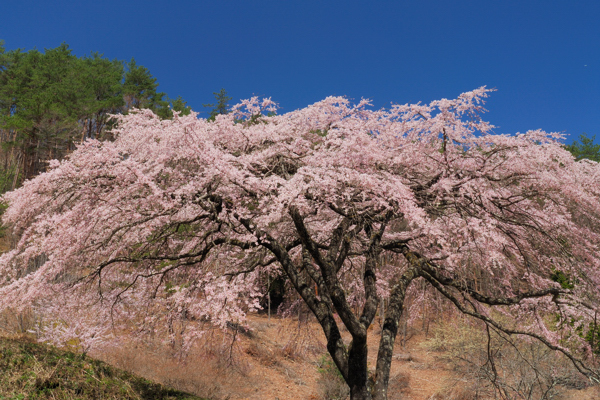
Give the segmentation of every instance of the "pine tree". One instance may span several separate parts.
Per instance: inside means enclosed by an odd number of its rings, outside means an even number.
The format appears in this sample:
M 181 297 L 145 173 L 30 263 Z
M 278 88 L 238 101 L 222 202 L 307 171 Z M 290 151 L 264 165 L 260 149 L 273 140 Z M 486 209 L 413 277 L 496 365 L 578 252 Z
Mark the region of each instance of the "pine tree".
M 585 159 L 589 159 L 600 163 L 600 144 L 594 144 L 595 139 L 595 135 L 588 137 L 586 133 L 584 133 L 580 136 L 581 144 L 576 140 L 570 145 L 564 147 L 578 160 Z
M 211 107 L 212 109 L 209 116 L 208 120 L 213 121 L 217 115 L 229 114 L 228 101 L 232 99 L 232 98 L 228 96 L 226 91 L 223 87 L 219 92 L 213 92 L 216 102 L 211 104 L 203 104 L 204 107 Z

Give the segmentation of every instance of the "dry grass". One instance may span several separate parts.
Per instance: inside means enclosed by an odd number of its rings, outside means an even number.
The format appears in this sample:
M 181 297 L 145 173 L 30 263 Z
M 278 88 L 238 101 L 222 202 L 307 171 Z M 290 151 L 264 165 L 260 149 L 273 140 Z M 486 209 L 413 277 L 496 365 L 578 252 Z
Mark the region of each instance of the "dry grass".
M 23 312 L 18 313 L 11 310 L 5 310 L 0 313 L 0 335 L 2 335 L 25 334 L 34 330 L 39 322 L 39 319 L 33 311 L 28 309 Z
M 312 318 L 294 321 L 290 320 L 280 324 L 279 333 L 282 336 L 287 338 L 285 344 L 277 349 L 277 352 L 283 357 L 293 360 L 305 360 L 321 354 L 326 350 L 325 345 L 318 339 L 322 336 L 321 328 L 314 323 L 310 323 Z
M 590 384 L 573 366 L 568 360 L 535 340 L 519 337 L 511 337 L 491 330 L 487 331 L 485 327 L 459 318 L 450 323 L 439 323 L 432 331 L 433 335 L 422 344 L 424 348 L 437 352 L 437 357 L 444 365 L 459 374 L 461 378 L 439 392 L 440 399 L 461 400 L 469 400 L 477 398 L 536 399 L 559 399 L 567 389 L 584 389 Z
M 266 324 L 259 319 L 258 325 L 264 324 L 263 331 L 248 330 L 233 325 L 225 332 L 218 329 L 211 329 L 188 350 L 183 351 L 178 340 L 171 346 L 165 344 L 164 338 L 158 337 L 144 342 L 130 341 L 124 336 L 122 341 L 116 340 L 113 346 L 99 350 L 91 350 L 89 354 L 94 357 L 118 368 L 172 388 L 206 398 L 215 399 L 236 398 L 256 387 L 256 382 L 252 382 L 258 362 L 261 371 L 268 370 L 273 371 L 270 381 L 293 383 L 298 386 L 307 386 L 304 372 L 297 371 L 295 364 L 310 367 L 311 363 L 306 357 L 311 358 L 317 352 L 322 353 L 324 347 L 315 337 L 313 328 L 303 323 L 299 325 L 297 321 L 277 320 Z M 0 327 L 5 336 L 9 333 L 23 333 L 36 327 L 37 319 L 33 313 L 17 314 L 6 312 L 0 315 Z
M 59 400 L 124 399 L 139 400 L 160 399 L 200 399 L 195 396 L 174 390 L 124 371 L 112 367 L 100 361 L 92 359 L 86 356 L 60 350 L 43 344 L 35 343 L 32 338 L 23 335 L 18 338 L 0 338 L 0 399 L 52 399 Z
M 340 373 L 334 363 L 329 354 L 323 354 L 317 363 L 318 365 L 318 369 L 321 375 L 318 380 L 319 391 L 321 395 L 320 400 L 345 400 L 349 398 L 349 388 L 343 379 Z
M 212 399 L 218 399 L 227 398 L 230 390 L 235 389 L 241 378 L 247 374 L 250 367 L 241 356 L 242 350 L 238 342 L 232 340 L 221 333 L 216 332 L 202 339 L 185 354 L 157 344 L 148 343 L 144 345 L 136 344 L 127 344 L 109 349 L 100 354 L 93 354 L 94 356 L 120 368 L 140 375 L 152 380 L 176 389 Z M 269 362 L 274 362 L 274 358 L 270 358 L 264 349 L 260 349 L 260 357 Z
M 477 391 L 474 391 L 472 387 L 466 387 L 457 385 L 450 387 L 446 388 L 435 394 L 431 396 L 428 400 L 477 400 L 482 398 Z
M 410 383 L 411 379 L 409 374 L 405 372 L 400 372 L 390 377 L 388 389 L 388 400 L 399 400 L 405 398 L 404 395 L 410 387 Z
M 278 352 L 274 351 L 270 348 L 264 344 L 257 342 L 251 342 L 245 349 L 245 353 L 255 359 L 261 364 L 267 367 L 281 367 L 281 356 L 279 356 Z
M 143 343 L 130 341 L 91 355 L 121 369 L 174 389 L 212 399 L 268 399 L 295 400 L 301 398 L 317 400 L 347 399 L 347 386 L 328 362 L 320 328 L 315 322 L 251 316 L 249 321 L 250 331 L 232 325 L 226 332 L 219 330 L 208 331 L 189 351 L 181 351 L 181 343 L 170 346 L 158 337 Z M 429 338 L 425 339 L 422 334 L 416 334 L 405 348 L 401 347 L 402 337 L 396 343 L 399 353 L 395 354 L 389 389 L 389 400 L 410 399 L 417 400 L 466 400 L 495 398 L 498 387 L 527 389 L 533 394 L 522 396 L 514 392 L 510 398 L 533 399 L 595 399 L 600 398 L 591 388 L 586 391 L 567 391 L 564 386 L 583 387 L 586 383 L 569 369 L 569 365 L 543 349 L 528 342 L 509 343 L 495 337 L 493 344 L 497 357 L 495 365 L 498 371 L 495 382 L 490 381 L 490 370 L 487 361 L 487 337 L 481 329 L 457 318 L 451 323 L 432 324 Z M 46 368 L 31 361 L 27 375 L 25 368 L 20 370 L 21 376 L 12 375 L 11 382 L 13 393 L 17 381 L 37 390 L 47 390 L 54 385 L 52 370 L 56 364 Z M 8 313 L 0 314 L 0 329 L 13 332 L 13 338 L 23 338 L 23 333 L 35 326 L 37 319 L 32 312 L 19 315 Z M 371 346 L 376 346 L 378 332 L 371 332 Z M 537 368 L 533 374 L 525 368 L 528 362 Z M 0 390 L 0 398 L 18 398 L 4 393 Z M 101 380 L 106 378 L 101 369 L 95 377 Z M 522 356 L 528 357 L 526 363 Z
M 232 360 L 235 362 L 236 342 L 226 341 L 222 334 L 208 335 L 204 341 L 184 355 L 172 348 L 166 347 L 158 342 L 141 345 L 131 342 L 98 351 L 91 351 L 90 355 L 117 368 L 177 390 L 198 395 L 204 398 L 218 399 L 223 397 L 221 390 L 223 377 L 232 374 Z M 33 344 L 35 338 L 33 334 L 29 333 L 35 329 L 39 319 L 33 312 L 16 313 L 6 310 L 0 314 L 0 338 L 8 339 Z M 39 364 L 32 364 L 28 367 L 34 367 Z M 40 376 L 32 370 L 35 375 Z

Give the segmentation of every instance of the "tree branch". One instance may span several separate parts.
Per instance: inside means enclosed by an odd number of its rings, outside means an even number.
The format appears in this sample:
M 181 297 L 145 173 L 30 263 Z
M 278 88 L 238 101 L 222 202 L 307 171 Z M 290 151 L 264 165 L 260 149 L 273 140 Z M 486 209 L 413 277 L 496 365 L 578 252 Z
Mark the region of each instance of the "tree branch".
M 328 259 L 322 257 L 317 247 L 311 237 L 298 210 L 295 206 L 290 206 L 289 210 L 296 228 L 304 247 L 309 251 L 313 258 L 320 267 L 322 276 L 327 287 L 331 299 L 340 317 L 345 325 L 353 336 L 358 335 L 362 336 L 366 334 L 366 329 L 359 321 L 353 313 L 346 299 L 345 293 L 340 284 L 337 277 L 337 272 L 334 265 L 330 263 Z
M 551 343 L 545 338 L 540 335 L 530 332 L 507 328 L 503 326 L 499 323 L 484 315 L 474 310 L 472 311 L 468 309 L 442 284 L 427 272 L 422 270 L 420 274 L 423 277 L 443 295 L 453 303 L 461 312 L 465 314 L 481 320 L 508 335 L 521 335 L 531 337 L 539 341 L 552 350 L 560 352 L 568 358 L 579 372 L 591 379 L 600 382 L 600 374 L 593 370 L 585 366 L 584 362 L 570 354 L 567 350 Z

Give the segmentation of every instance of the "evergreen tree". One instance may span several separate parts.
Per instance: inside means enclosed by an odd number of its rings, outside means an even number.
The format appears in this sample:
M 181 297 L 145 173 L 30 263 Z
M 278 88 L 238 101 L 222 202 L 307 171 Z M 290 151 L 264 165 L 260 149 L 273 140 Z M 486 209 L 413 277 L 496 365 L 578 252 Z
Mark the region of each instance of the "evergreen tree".
M 578 160 L 584 159 L 589 159 L 600 163 L 600 144 L 594 144 L 595 139 L 595 135 L 588 137 L 586 133 L 584 133 L 580 136 L 581 144 L 576 140 L 570 145 L 565 146 L 568 151 L 572 153 L 574 157 Z
M 0 105 L 3 109 L 0 113 L 0 126 L 3 130 L 4 143 L 19 147 L 19 163 L 25 179 L 30 178 L 42 170 L 47 159 L 60 157 L 66 151 L 71 151 L 70 143 L 79 135 L 79 119 L 85 113 L 86 103 L 85 98 L 86 92 L 82 76 L 82 66 L 65 43 L 54 49 L 46 49 L 44 54 L 35 49 L 28 52 L 18 50 L 5 53 L 5 68 L 0 74 Z
M 207 104 L 203 104 L 204 107 L 211 107 L 212 109 L 210 112 L 208 120 L 213 121 L 217 115 L 223 115 L 229 113 L 228 101 L 232 99 L 231 97 L 227 96 L 227 91 L 223 88 L 218 92 L 213 92 L 215 99 L 216 103 Z
M 122 111 L 125 105 L 123 94 L 123 83 L 124 67 L 122 62 L 117 60 L 109 60 L 94 52 L 90 57 L 85 57 L 83 60 L 85 70 L 86 108 L 86 112 L 82 119 L 83 129 L 82 138 L 102 138 L 107 128 L 111 127 L 110 118 L 110 114 L 116 114 Z
M 165 99 L 165 94 L 157 91 L 158 83 L 147 68 L 138 65 L 133 58 L 128 64 L 118 60 L 110 60 L 97 53 L 81 58 L 73 55 L 67 44 L 41 52 L 35 49 L 29 51 L 17 50 L 5 51 L 4 42 L 0 41 L 0 163 L 0 193 L 16 187 L 22 180 L 31 178 L 46 168 L 47 161 L 54 158 L 60 159 L 74 149 L 74 144 L 83 141 L 87 138 L 110 139 L 107 133 L 114 122 L 110 115 L 126 113 L 133 108 L 148 108 L 164 119 L 173 117 L 172 109 L 185 115 L 192 112 L 181 97 L 174 100 Z
M 127 65 L 127 70 L 124 77 L 123 92 L 125 103 L 125 109 L 129 110 L 133 108 L 149 108 L 154 111 L 166 105 L 163 99 L 165 93 L 157 92 L 158 85 L 157 78 L 153 77 L 148 69 L 142 66 L 138 66 L 133 58 Z
M 183 100 L 181 96 L 179 96 L 175 99 L 171 101 L 171 109 L 174 111 L 180 112 L 180 115 L 185 116 L 185 115 L 189 115 L 191 112 L 191 107 L 187 106 L 187 102 Z

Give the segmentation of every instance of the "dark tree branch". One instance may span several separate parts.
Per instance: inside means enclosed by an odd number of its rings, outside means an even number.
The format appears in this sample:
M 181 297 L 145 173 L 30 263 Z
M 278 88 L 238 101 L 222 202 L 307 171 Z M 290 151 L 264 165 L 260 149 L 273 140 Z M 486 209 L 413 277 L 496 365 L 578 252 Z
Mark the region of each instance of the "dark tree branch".
M 334 308 L 326 286 L 322 276 L 319 273 L 313 265 L 313 260 L 310 254 L 306 248 L 303 248 L 302 253 L 302 266 L 307 272 L 310 277 L 317 286 L 319 292 L 318 293 L 320 298 L 327 303 L 332 313 L 333 313 Z
M 360 317 L 360 322 L 367 328 L 371 323 L 376 314 L 379 301 L 376 288 L 376 277 L 375 272 L 380 255 L 382 250 L 380 246 L 380 243 L 387 226 L 387 222 L 391 219 L 392 213 L 388 212 L 386 216 L 386 221 L 381 223 L 379 229 L 371 233 L 365 261 L 365 269 L 363 281 L 366 299 L 362 314 Z
M 248 219 L 236 217 L 244 227 L 258 238 L 258 243 L 270 251 L 278 260 L 293 286 L 315 316 L 319 322 L 324 332 L 327 339 L 327 349 L 339 370 L 346 381 L 348 381 L 349 361 L 349 356 L 334 318 L 330 305 L 326 300 L 318 298 L 310 285 L 299 272 L 299 270 L 292 260 L 286 248 L 279 244 L 277 240 L 270 236 L 268 233 L 257 231 L 252 222 Z M 315 246 L 313 250 L 319 251 Z
M 100 275 L 104 268 L 116 263 L 133 263 L 143 261 L 176 261 L 187 260 L 191 264 L 203 262 L 212 249 L 220 245 L 229 244 L 245 249 L 258 246 L 257 245 L 232 239 L 218 238 L 206 244 L 204 248 L 199 251 L 177 255 L 166 255 L 162 256 L 158 255 L 147 255 L 135 257 L 116 257 L 99 264 L 91 273 L 80 279 L 85 279 Z
M 353 313 L 350 306 L 347 301 L 345 294 L 338 280 L 334 265 L 330 263 L 328 259 L 321 256 L 320 252 L 314 243 L 305 225 L 302 217 L 296 207 L 290 205 L 289 210 L 303 245 L 310 253 L 321 269 L 321 273 L 328 290 L 331 299 L 341 319 L 352 335 L 366 335 L 366 330 Z
M 534 291 L 525 292 L 512 297 L 493 297 L 482 294 L 466 284 L 460 281 L 444 276 L 440 273 L 441 269 L 440 267 L 418 253 L 410 250 L 406 244 L 402 244 L 390 249 L 402 253 L 405 257 L 412 265 L 417 266 L 434 278 L 441 284 L 445 286 L 450 286 L 460 291 L 469 295 L 474 299 L 483 304 L 492 305 L 512 305 L 519 304 L 523 299 L 542 297 L 552 295 L 555 297 L 561 294 L 569 294 L 568 290 L 555 287 Z
M 382 330 L 376 365 L 376 378 L 373 396 L 374 400 L 386 400 L 391 365 L 393 354 L 395 340 L 398 330 L 399 322 L 403 312 L 406 293 L 412 281 L 419 276 L 419 269 L 411 266 L 404 273 L 400 278 L 397 284 L 392 288 L 388 307 L 386 311 L 384 323 Z
M 470 310 L 462 304 L 458 298 L 452 294 L 448 288 L 438 281 L 427 272 L 422 270 L 421 275 L 435 288 L 455 305 L 461 312 L 465 314 L 481 320 L 487 324 L 504 333 L 510 335 L 521 335 L 531 337 L 539 341 L 552 350 L 560 352 L 568 358 L 579 372 L 591 379 L 600 380 L 600 374 L 597 372 L 585 366 L 583 361 L 575 357 L 567 350 L 551 343 L 545 338 L 540 335 L 530 332 L 507 328 L 503 326 L 499 323 L 484 315 L 474 310 Z
M 343 239 L 344 234 L 347 230 L 351 223 L 349 218 L 343 218 L 341 222 L 338 225 L 333 231 L 331 237 L 329 248 L 328 256 L 330 260 L 334 260 L 338 252 Z

